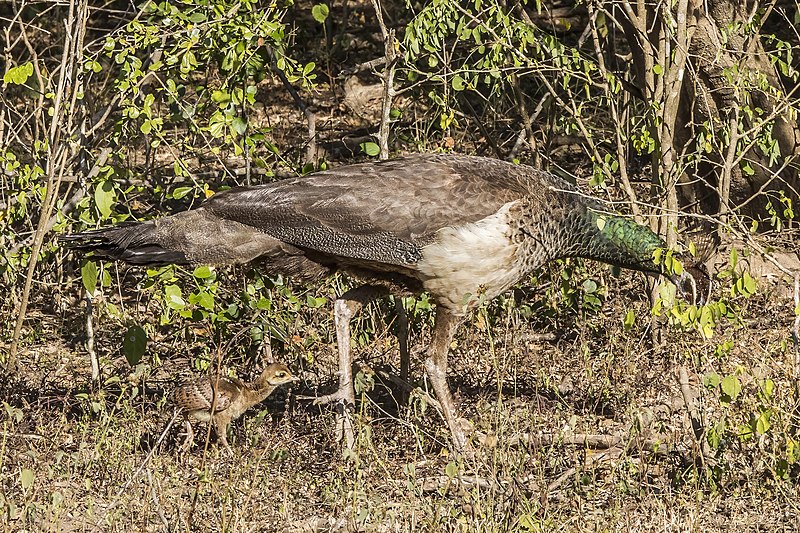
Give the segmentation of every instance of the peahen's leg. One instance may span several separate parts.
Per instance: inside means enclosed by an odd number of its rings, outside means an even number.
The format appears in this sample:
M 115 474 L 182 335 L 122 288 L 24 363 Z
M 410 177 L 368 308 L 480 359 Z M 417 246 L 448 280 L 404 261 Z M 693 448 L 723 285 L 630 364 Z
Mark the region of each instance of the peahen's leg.
M 366 304 L 376 298 L 388 294 L 388 289 L 379 286 L 365 285 L 348 291 L 337 299 L 334 305 L 334 313 L 339 354 L 339 388 L 335 393 L 317 398 L 314 403 L 319 404 L 329 403 L 334 401 L 338 402 L 336 437 L 340 441 L 344 435 L 348 448 L 352 449 L 354 445 L 354 436 L 350 411 L 354 408 L 355 400 L 355 394 L 353 386 L 352 361 L 350 346 L 350 320 Z
M 191 446 L 193 441 L 194 435 L 193 429 L 188 417 L 184 417 L 184 427 L 186 431 L 186 437 L 180 447 L 180 451 L 185 451 L 189 450 Z
M 233 457 L 233 451 L 227 439 L 227 431 L 230 425 L 230 418 L 219 415 L 221 414 L 216 414 L 214 418 L 214 424 L 217 435 L 218 442 L 222 443 L 229 455 Z
M 442 306 L 437 306 L 432 339 L 425 365 L 427 373 L 432 384 L 437 398 L 441 405 L 444 417 L 451 432 L 455 452 L 464 452 L 467 443 L 463 428 L 460 426 L 456 411 L 446 379 L 447 371 L 447 360 L 449 347 L 456 330 L 462 321 L 462 317 L 455 315 Z
M 397 322 L 397 333 L 400 356 L 400 377 L 406 384 L 409 380 L 410 359 L 409 344 L 409 322 L 408 315 L 401 297 L 397 296 L 395 299 Z M 406 389 L 401 389 L 398 403 L 404 406 L 408 401 L 408 393 Z

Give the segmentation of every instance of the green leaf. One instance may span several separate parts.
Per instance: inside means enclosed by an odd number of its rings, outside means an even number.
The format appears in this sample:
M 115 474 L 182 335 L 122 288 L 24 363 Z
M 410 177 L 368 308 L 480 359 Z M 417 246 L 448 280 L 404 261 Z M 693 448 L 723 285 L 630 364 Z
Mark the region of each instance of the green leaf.
M 209 118 L 209 131 L 212 136 L 216 138 L 222 137 L 225 132 L 226 123 L 225 116 L 221 112 L 217 111 Z
M 214 310 L 214 297 L 212 293 L 208 292 L 204 292 L 200 294 L 198 302 L 202 307 L 208 310 Z
M 231 99 L 230 95 L 227 91 L 221 90 L 214 90 L 211 94 L 212 101 L 219 104 L 227 104 Z
M 172 191 L 172 198 L 175 199 L 181 199 L 185 197 L 192 189 L 192 187 L 185 186 L 183 187 L 178 187 Z
M 33 74 L 34 70 L 32 62 L 29 62 L 22 65 L 10 68 L 3 76 L 3 82 L 7 84 L 11 83 L 12 84 L 21 85 L 25 83 L 29 77 Z
M 364 142 L 366 143 L 361 143 L 360 148 L 361 146 L 362 151 L 368 155 L 373 157 L 379 155 L 380 151 L 380 147 L 376 143 L 372 142 Z
M 185 308 L 186 304 L 185 300 L 182 297 L 182 291 L 180 287 L 176 285 L 166 285 L 164 288 L 165 300 L 168 307 L 177 310 L 181 310 Z
M 146 350 L 147 339 L 147 335 L 143 328 L 139 326 L 131 326 L 126 332 L 124 337 L 122 349 L 125 356 L 130 366 L 134 366 L 139 363 Z
M 81 278 L 84 287 L 89 294 L 93 295 L 95 290 L 98 278 L 98 271 L 96 263 L 90 260 L 85 260 L 81 267 Z
M 31 488 L 34 480 L 34 474 L 32 470 L 28 469 L 23 469 L 20 473 L 20 480 L 23 490 L 26 491 Z
M 199 305 L 207 310 L 213 310 L 214 306 L 214 297 L 212 293 L 202 290 L 196 293 L 192 293 L 189 297 L 189 303 Z
M 454 90 L 459 91 L 463 91 L 465 87 L 464 78 L 459 75 L 454 75 L 451 80 L 451 84 Z
M 247 128 L 247 121 L 242 118 L 237 116 L 233 119 L 232 124 L 232 128 L 237 134 L 242 135 L 246 132 Z
M 180 69 L 181 73 L 186 74 L 194 70 L 198 65 L 195 54 L 191 50 L 187 50 L 184 54 L 181 59 Z
M 623 321 L 624 331 L 630 331 L 635 323 L 635 314 L 633 310 L 629 309 L 626 313 L 625 317 Z
M 741 381 L 734 375 L 729 375 L 722 379 L 721 384 L 721 389 L 724 394 L 730 401 L 734 401 L 742 391 Z
M 715 372 L 711 372 L 704 375 L 703 379 L 703 383 L 706 388 L 710 389 L 714 389 L 719 386 L 721 380 L 719 375 Z
M 758 434 L 764 434 L 768 432 L 770 428 L 770 421 L 771 411 L 767 410 L 762 411 L 760 415 L 756 421 L 755 428 Z
M 310 294 L 306 295 L 306 305 L 311 308 L 319 308 L 327 302 L 327 299 L 323 297 L 317 298 Z
M 773 394 L 775 385 L 774 381 L 768 378 L 762 382 L 762 389 L 763 393 L 766 398 L 770 398 Z
M 757 288 L 757 284 L 755 280 L 749 273 L 745 272 L 743 275 L 744 284 L 744 288 L 747 292 L 747 296 L 754 294 Z
M 657 64 L 656 63 L 653 67 L 653 71 L 656 75 L 660 75 L 659 76 L 663 74 L 663 68 L 661 65 Z
M 205 266 L 200 266 L 194 269 L 193 276 L 200 279 L 206 279 L 211 277 L 213 273 L 210 267 L 203 265 Z
M 94 195 L 95 203 L 103 219 L 104 218 L 108 218 L 111 214 L 111 207 L 115 200 L 115 193 L 112 181 L 110 180 L 106 180 L 96 186 Z
M 312 7 L 312 15 L 315 20 L 320 24 L 324 23 L 327 18 L 329 14 L 329 7 L 325 4 L 317 4 Z
M 455 478 L 458 474 L 458 466 L 456 462 L 452 461 L 446 465 L 445 471 L 446 475 L 450 478 Z

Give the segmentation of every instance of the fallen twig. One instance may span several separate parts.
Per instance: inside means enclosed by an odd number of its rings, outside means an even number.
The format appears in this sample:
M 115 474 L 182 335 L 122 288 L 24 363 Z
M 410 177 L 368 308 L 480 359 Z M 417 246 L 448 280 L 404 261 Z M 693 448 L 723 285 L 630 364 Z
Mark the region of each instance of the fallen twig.
M 605 450 L 616 449 L 622 450 L 633 449 L 647 451 L 654 454 L 663 455 L 669 453 L 673 448 L 666 436 L 647 437 L 643 435 L 635 436 L 629 439 L 617 435 L 595 434 L 565 432 L 536 435 L 524 433 L 516 435 L 509 441 L 509 445 L 514 445 L 534 443 L 544 446 L 559 445 L 567 445 L 580 446 L 591 449 L 601 449 Z

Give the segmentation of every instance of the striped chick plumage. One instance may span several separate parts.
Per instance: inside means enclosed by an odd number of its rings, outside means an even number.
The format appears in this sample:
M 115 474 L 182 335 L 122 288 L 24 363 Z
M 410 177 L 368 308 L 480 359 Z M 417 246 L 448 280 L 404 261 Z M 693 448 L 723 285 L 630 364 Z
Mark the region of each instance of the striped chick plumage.
M 206 377 L 183 384 L 176 389 L 173 397 L 175 405 L 183 413 L 187 435 L 183 447 L 188 449 L 193 439 L 193 434 L 190 419 L 213 424 L 219 440 L 230 452 L 230 447 L 227 441 L 227 430 L 231 422 L 239 417 L 250 408 L 265 400 L 278 386 L 298 380 L 285 365 L 274 363 L 266 367 L 257 380 L 250 385 L 236 378 Z

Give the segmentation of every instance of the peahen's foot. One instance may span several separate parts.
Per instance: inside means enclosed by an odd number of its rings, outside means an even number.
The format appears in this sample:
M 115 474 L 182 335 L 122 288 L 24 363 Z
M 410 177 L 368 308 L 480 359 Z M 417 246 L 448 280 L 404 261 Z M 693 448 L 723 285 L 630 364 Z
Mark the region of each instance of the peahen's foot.
M 348 449 L 352 451 L 355 445 L 355 441 L 352 414 L 351 409 L 347 407 L 344 400 L 337 405 L 337 416 L 335 434 L 337 442 L 342 442 L 343 438 Z
M 318 397 L 300 396 L 299 399 L 313 399 L 313 405 L 323 405 L 332 403 L 336 403 L 336 426 L 334 434 L 337 442 L 345 441 L 348 450 L 353 450 L 355 441 L 352 417 L 352 412 L 355 404 L 354 393 L 351 387 L 343 387 L 333 393 Z
M 305 399 L 313 399 L 313 405 L 324 405 L 330 403 L 336 402 L 351 403 L 351 408 L 354 403 L 354 398 L 351 398 L 348 389 L 340 389 L 333 393 L 327 395 L 315 397 L 309 397 L 305 396 L 299 397 Z
M 187 419 L 184 423 L 185 431 L 186 436 L 183 442 L 179 447 L 179 451 L 183 453 L 187 452 L 190 448 L 192 444 L 194 437 L 193 429 L 190 422 Z

